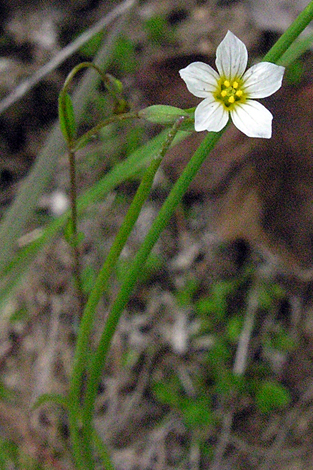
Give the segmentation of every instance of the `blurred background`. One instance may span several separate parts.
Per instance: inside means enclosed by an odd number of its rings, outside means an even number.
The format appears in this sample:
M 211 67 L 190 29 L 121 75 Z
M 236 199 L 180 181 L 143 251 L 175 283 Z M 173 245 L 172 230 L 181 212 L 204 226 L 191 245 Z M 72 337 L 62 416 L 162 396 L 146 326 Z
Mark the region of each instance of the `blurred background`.
M 231 126 L 189 190 L 152 253 L 118 327 L 98 395 L 95 422 L 99 434 L 107 444 L 117 470 L 202 470 L 273 469 L 296 470 L 312 468 L 313 419 L 312 344 L 312 287 L 311 283 L 313 218 L 312 157 L 312 57 L 308 51 L 287 67 L 282 91 L 267 104 L 274 114 L 273 141 L 265 142 L 246 138 Z M 67 393 L 79 318 L 73 280 L 73 262 L 70 248 L 62 234 L 46 245 L 28 267 L 10 297 L 1 305 L 0 328 L 0 469 L 74 469 L 71 459 L 67 417 L 63 410 L 46 404 L 33 411 L 32 404 L 43 393 Z M 24 2 L 0 2 L 0 216 L 4 217 L 46 145 L 58 117 L 58 96 L 68 72 L 81 61 L 93 61 L 117 26 L 117 19 L 62 59 L 63 50 L 119 6 L 117 2 L 94 0 Z M 138 0 L 108 48 L 107 71 L 122 81 L 131 109 L 138 110 L 153 104 L 166 104 L 190 109 L 200 101 L 188 93 L 177 71 L 197 59 L 214 65 L 216 48 L 229 29 L 248 47 L 250 64 L 260 60 L 309 1 L 259 0 Z M 141 172 L 117 187 L 103 200 L 92 203 L 80 219 L 83 284 L 87 296 L 139 184 Z M 93 341 L 98 341 L 109 305 L 115 297 L 134 256 L 168 192 L 206 133 L 194 134 L 169 154 L 157 175 L 153 190 L 122 254 L 112 280 L 100 304 Z M 80 195 L 160 131 L 162 127 L 136 121 L 108 126 L 77 155 L 79 191 Z M 67 210 L 69 185 L 67 157 L 64 148 L 54 157 L 57 162 L 37 200 L 17 247 L 27 246 L 43 228 Z M 87 108 L 80 119 L 80 134 L 111 114 L 112 103 L 103 86 L 92 88 Z M 240 341 L 252 308 L 254 324 L 248 336 L 250 343 L 242 373 L 235 374 Z M 18 86 L 21 93 L 9 102 Z M 81 83 L 78 76 L 74 89 Z

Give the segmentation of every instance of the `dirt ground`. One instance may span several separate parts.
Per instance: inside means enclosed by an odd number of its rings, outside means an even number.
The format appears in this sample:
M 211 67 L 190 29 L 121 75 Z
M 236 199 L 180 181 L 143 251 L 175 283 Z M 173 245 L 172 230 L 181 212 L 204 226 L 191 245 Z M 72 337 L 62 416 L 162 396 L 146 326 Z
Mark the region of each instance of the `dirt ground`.
M 106 442 L 117 470 L 273 470 L 297 470 L 313 468 L 312 454 L 313 434 L 313 341 L 312 300 L 313 166 L 311 146 L 313 132 L 311 54 L 307 53 L 286 76 L 282 92 L 267 104 L 274 114 L 274 133 L 272 141 L 259 143 L 230 128 L 188 192 L 167 229 L 163 233 L 121 319 L 97 398 L 95 424 L 100 437 Z M 42 393 L 67 393 L 78 322 L 71 249 L 61 235 L 41 250 L 4 306 L 0 318 L 0 452 L 6 452 L 8 469 L 74 469 L 70 456 L 67 415 L 57 407 L 45 405 L 34 411 L 32 405 Z M 168 104 L 188 109 L 198 103 L 186 90 L 177 70 L 196 60 L 214 62 L 215 49 L 229 29 L 247 45 L 252 62 L 262 56 L 308 2 L 223 0 L 143 0 L 137 4 L 108 71 L 121 80 L 133 110 L 154 104 Z M 0 99 L 4 99 L 22 82 L 32 76 L 67 45 L 115 7 L 116 1 L 0 2 Z M 83 60 L 92 60 L 97 46 L 90 45 L 76 52 L 0 115 L 0 213 L 2 217 L 29 173 L 56 120 L 58 94 L 70 69 Z M 152 193 L 127 244 L 113 279 L 99 306 L 94 343 L 99 339 L 108 307 L 116 295 L 128 267 L 172 185 L 204 135 L 193 135 L 169 154 L 159 172 Z M 117 187 L 105 200 L 92 204 L 80 220 L 80 230 L 84 232 L 82 266 L 88 288 L 106 256 L 139 182 L 134 179 Z M 155 135 L 160 129 L 147 125 L 115 126 L 95 140 L 79 157 L 79 193 L 87 190 L 133 149 Z M 68 171 L 66 155 L 61 154 L 56 171 L 40 199 L 24 234 L 32 234 L 59 215 L 68 203 Z M 238 346 L 241 330 L 251 311 L 254 321 L 245 368 L 235 385 L 233 378 L 234 367 L 239 364 Z M 98 88 L 80 128 L 84 130 L 99 120 L 107 104 L 103 89 Z

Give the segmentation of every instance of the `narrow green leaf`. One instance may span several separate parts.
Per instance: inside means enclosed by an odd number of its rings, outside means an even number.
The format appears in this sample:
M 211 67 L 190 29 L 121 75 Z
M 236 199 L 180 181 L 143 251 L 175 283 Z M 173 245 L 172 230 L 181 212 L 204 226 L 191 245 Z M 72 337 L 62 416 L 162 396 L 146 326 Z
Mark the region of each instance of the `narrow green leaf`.
M 71 143 L 74 139 L 76 134 L 76 124 L 75 120 L 73 104 L 70 95 L 66 93 L 61 92 L 59 98 L 59 113 L 60 127 L 63 135 L 67 143 Z
M 163 143 L 168 130 L 163 130 L 160 134 L 144 145 L 132 153 L 132 155 L 125 160 L 114 166 L 112 170 L 93 186 L 78 198 L 78 213 L 81 214 L 89 205 L 102 199 L 113 189 L 127 179 L 132 177 L 142 169 L 146 167 L 149 162 L 159 151 Z M 41 236 L 30 244 L 17 252 L 13 258 L 0 265 L 0 272 L 3 278 L 0 288 L 0 306 L 3 304 L 20 280 L 23 274 L 42 247 L 52 239 L 64 226 L 70 217 L 70 210 L 68 212 L 50 223 L 44 230 Z M 174 144 L 180 142 L 188 136 L 188 132 L 178 132 Z
M 60 406 L 63 408 L 67 409 L 68 405 L 67 398 L 59 394 L 50 393 L 46 393 L 38 397 L 34 404 L 32 408 L 35 409 L 45 404 L 50 403 Z

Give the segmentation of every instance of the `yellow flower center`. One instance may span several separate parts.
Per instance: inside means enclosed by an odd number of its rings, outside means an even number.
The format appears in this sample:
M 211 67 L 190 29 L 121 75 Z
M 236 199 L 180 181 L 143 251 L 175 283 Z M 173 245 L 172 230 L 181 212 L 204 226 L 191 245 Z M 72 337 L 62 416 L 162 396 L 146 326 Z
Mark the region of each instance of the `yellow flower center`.
M 224 78 L 221 78 L 218 83 L 217 91 L 213 94 L 218 101 L 221 101 L 226 110 L 230 111 L 236 103 L 244 103 L 246 100 L 246 95 L 242 87 L 242 81 L 239 79 L 234 79 L 232 82 Z

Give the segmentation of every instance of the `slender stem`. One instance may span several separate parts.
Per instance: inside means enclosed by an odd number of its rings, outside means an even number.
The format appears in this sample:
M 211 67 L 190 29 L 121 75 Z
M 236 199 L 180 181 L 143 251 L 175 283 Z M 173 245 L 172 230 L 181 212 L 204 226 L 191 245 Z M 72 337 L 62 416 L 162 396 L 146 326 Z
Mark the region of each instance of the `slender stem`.
M 113 123 L 118 122 L 125 120 L 139 118 L 139 116 L 137 112 L 131 112 L 127 113 L 116 115 L 111 116 L 102 121 L 91 129 L 89 130 L 74 142 L 73 149 L 76 151 L 84 145 L 85 145 L 87 141 L 93 137 L 104 127 L 108 125 Z
M 77 236 L 77 204 L 76 206 L 77 192 L 76 181 L 75 154 L 73 151 L 69 151 L 69 158 L 70 180 L 70 192 L 72 224 L 72 228 L 73 232 L 75 235 L 76 238 Z M 74 239 L 75 243 L 78 240 Z
M 0 273 L 2 277 L 16 252 L 17 241 L 31 217 L 38 203 L 38 200 L 54 174 L 59 155 L 66 151 L 66 146 L 58 124 L 56 124 L 50 134 L 43 148 L 40 152 L 29 174 L 21 186 L 13 203 L 10 207 L 1 221 L 0 228 Z M 104 43 L 96 57 L 95 61 L 102 69 L 106 69 L 111 61 L 113 48 L 117 38 L 121 33 L 125 24 L 134 10 L 136 4 L 136 0 L 130 1 L 125 0 L 104 17 L 103 24 L 104 28 L 111 24 L 113 20 L 120 16 L 115 25 L 111 28 Z M 94 74 L 92 70 L 88 70 L 74 94 L 73 100 L 77 118 L 78 124 L 83 120 L 84 112 L 98 82 L 98 75 Z
M 104 466 L 104 470 L 116 470 L 111 462 L 107 449 L 103 442 L 94 429 L 93 431 L 93 440 L 98 453 L 101 457 Z
M 77 422 L 78 416 L 76 411 L 80 405 L 79 399 L 81 390 L 82 377 L 86 367 L 86 358 L 88 351 L 89 338 L 92 330 L 96 308 L 105 289 L 109 278 L 113 270 L 119 256 L 138 217 L 142 207 L 150 192 L 155 174 L 165 154 L 172 142 L 183 119 L 177 121 L 169 133 L 157 157 L 153 159 L 143 178 L 121 227 L 115 239 L 104 264 L 98 276 L 88 299 L 81 321 L 76 348 L 72 376 L 70 385 L 69 400 L 70 429 L 74 439 L 79 438 Z M 85 455 L 92 468 L 92 457 L 91 446 L 85 443 L 89 442 L 92 430 L 90 425 L 87 433 L 84 427 L 84 447 Z M 91 419 L 84 414 L 84 421 L 91 423 Z M 97 386 L 94 394 L 97 394 Z
M 87 140 L 100 131 L 104 127 L 114 122 L 117 122 L 128 119 L 138 118 L 138 113 L 128 113 L 112 116 L 103 121 L 93 128 L 85 133 L 82 137 L 74 142 L 70 139 L 68 143 L 69 148 L 68 152 L 69 158 L 70 180 L 70 201 L 71 209 L 72 231 L 71 247 L 72 247 L 74 263 L 74 280 L 77 294 L 79 309 L 79 318 L 81 318 L 84 308 L 85 298 L 82 287 L 81 276 L 81 270 L 80 255 L 77 222 L 77 193 L 76 170 L 75 152 L 74 148 L 79 148 L 83 141 L 84 145 Z M 62 92 L 66 93 L 66 87 L 65 85 Z M 98 70 L 96 66 L 92 67 Z M 99 72 L 101 74 L 100 69 Z
M 76 170 L 75 153 L 69 149 L 69 158 L 70 180 L 70 194 L 71 216 L 72 225 L 71 242 L 71 246 L 73 251 L 74 265 L 74 278 L 76 290 L 77 290 L 79 306 L 79 318 L 82 315 L 84 306 L 84 297 L 81 280 L 80 250 L 79 250 L 77 222 L 77 191 L 76 174 Z
M 215 133 L 209 133 L 197 150 L 169 195 L 161 209 L 139 251 L 130 269 L 122 287 L 113 305 L 110 313 L 108 317 L 107 324 L 100 341 L 98 350 L 94 359 L 92 369 L 92 375 L 97 375 L 99 380 L 101 373 L 101 367 L 105 362 L 110 342 L 122 310 L 124 309 L 142 267 L 159 236 L 169 221 L 176 206 L 209 153 L 215 145 L 225 130 L 225 127 L 221 132 Z M 310 3 L 266 55 L 263 60 L 277 61 L 313 18 L 313 0 Z M 87 405 L 84 412 L 87 413 Z
M 129 107 L 126 101 L 122 95 L 122 87 L 121 82 L 109 74 L 105 73 L 95 64 L 91 62 L 82 62 L 73 68 L 67 77 L 64 83 L 61 93 L 66 94 L 76 74 L 80 71 L 85 68 L 91 68 L 95 70 L 100 76 L 105 86 L 112 97 L 114 101 L 114 108 L 113 112 L 116 114 L 121 114 L 128 111 Z
M 225 129 L 218 133 L 209 133 L 197 150 L 172 190 L 160 211 L 136 256 L 123 285 L 116 299 L 108 316 L 107 323 L 91 366 L 90 378 L 87 384 L 87 389 L 83 417 L 85 425 L 84 434 L 84 444 L 91 437 L 86 434 L 86 429 L 90 429 L 95 399 L 103 368 L 105 363 L 111 340 L 113 336 L 121 314 L 127 303 L 130 295 L 142 268 L 150 252 L 170 219 L 175 208 L 210 151 L 218 141 Z M 77 350 L 70 390 L 70 407 L 69 414 L 71 431 L 74 447 L 79 453 L 75 456 L 80 470 L 93 467 L 86 467 L 82 462 L 79 431 L 78 430 L 79 400 L 82 369 L 76 365 L 85 359 L 78 354 L 82 351 Z M 276 62 L 313 18 L 313 0 L 263 59 L 268 61 Z M 86 337 L 80 340 L 88 344 L 89 337 L 92 325 L 92 321 L 85 326 Z M 92 319 L 95 312 L 89 312 Z M 81 346 L 78 341 L 77 349 Z
M 100 382 L 103 368 L 106 360 L 110 344 L 120 317 L 127 303 L 131 293 L 146 260 L 161 233 L 168 223 L 181 198 L 186 191 L 189 185 L 209 153 L 225 130 L 225 128 L 217 133 L 209 133 L 199 147 L 192 158 L 166 200 L 159 212 L 136 256 L 125 280 L 107 318 L 106 324 L 100 340 L 99 345 L 90 367 L 90 376 L 87 384 L 85 404 L 83 411 L 83 422 L 86 427 L 85 431 L 90 428 L 98 386 Z
M 267 54 L 264 56 L 263 61 L 266 61 L 276 63 L 301 33 L 309 24 L 313 18 L 313 1 L 311 1 L 304 10 L 300 13 L 296 19 L 289 27 L 285 32 L 277 41 Z
M 143 170 L 152 159 L 152 155 L 157 153 L 162 145 L 167 134 L 168 130 L 163 130 L 160 134 L 152 139 L 132 153 L 128 158 L 115 165 L 110 172 L 106 175 L 97 183 L 78 198 L 77 202 L 78 216 L 92 203 L 101 200 L 113 189 L 128 178 L 132 177 Z M 19 281 L 25 271 L 42 247 L 53 240 L 56 235 L 61 229 L 71 216 L 70 211 L 67 212 L 50 223 L 43 231 L 42 235 L 36 240 L 13 255 L 9 264 L 6 268 L 5 274 L 0 285 L 0 309 L 2 303 L 8 298 L 14 287 Z M 174 140 L 173 144 L 180 142 L 189 134 L 184 131 L 179 131 Z
M 299 39 L 292 44 L 288 49 L 280 58 L 277 62 L 278 65 L 282 65 L 286 67 L 287 67 L 293 62 L 297 59 L 312 46 L 313 40 L 313 34 L 311 33 L 303 38 Z

